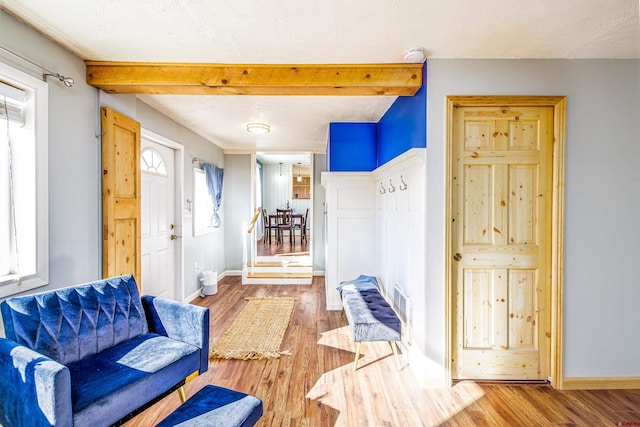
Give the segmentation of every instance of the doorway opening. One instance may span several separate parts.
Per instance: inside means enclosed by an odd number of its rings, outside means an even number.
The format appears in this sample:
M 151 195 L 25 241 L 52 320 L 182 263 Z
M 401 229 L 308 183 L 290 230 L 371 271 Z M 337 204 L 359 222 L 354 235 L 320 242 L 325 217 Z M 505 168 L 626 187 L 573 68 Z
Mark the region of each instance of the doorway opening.
M 141 262 L 142 278 L 147 293 L 175 300 L 182 300 L 184 292 L 182 276 L 183 272 L 182 255 L 183 251 L 182 240 L 182 214 L 179 202 L 182 198 L 182 176 L 183 146 L 145 129 L 141 130 Z
M 283 261 L 311 266 L 312 254 L 312 241 L 313 171 L 311 153 L 307 152 L 276 153 L 272 152 L 257 152 L 256 156 L 255 193 L 256 206 L 262 208 L 255 240 L 256 261 L 264 263 Z M 291 216 L 289 225 L 287 215 L 284 211 L 290 211 Z

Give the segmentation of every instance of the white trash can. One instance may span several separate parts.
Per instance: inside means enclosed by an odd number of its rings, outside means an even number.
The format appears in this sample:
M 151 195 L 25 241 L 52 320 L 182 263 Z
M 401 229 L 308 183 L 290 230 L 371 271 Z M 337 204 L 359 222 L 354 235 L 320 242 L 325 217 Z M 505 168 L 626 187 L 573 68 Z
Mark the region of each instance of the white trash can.
M 200 280 L 202 283 L 201 296 L 212 295 L 216 294 L 218 285 L 217 280 L 217 275 L 218 277 L 217 271 L 203 271 Z

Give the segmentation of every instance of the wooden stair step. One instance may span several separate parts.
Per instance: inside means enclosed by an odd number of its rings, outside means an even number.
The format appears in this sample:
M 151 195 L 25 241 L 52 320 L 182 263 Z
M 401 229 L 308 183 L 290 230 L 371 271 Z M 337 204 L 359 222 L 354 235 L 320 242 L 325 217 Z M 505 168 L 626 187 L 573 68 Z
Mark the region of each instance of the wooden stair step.
M 307 263 L 293 262 L 261 262 L 253 264 L 253 268 L 310 268 L 313 266 Z M 251 268 L 251 266 L 249 263 L 248 267 Z
M 271 278 L 269 279 L 276 278 L 312 278 L 312 272 L 307 273 L 301 272 L 296 273 L 282 272 L 259 272 L 257 273 L 248 273 L 247 276 L 249 278 Z

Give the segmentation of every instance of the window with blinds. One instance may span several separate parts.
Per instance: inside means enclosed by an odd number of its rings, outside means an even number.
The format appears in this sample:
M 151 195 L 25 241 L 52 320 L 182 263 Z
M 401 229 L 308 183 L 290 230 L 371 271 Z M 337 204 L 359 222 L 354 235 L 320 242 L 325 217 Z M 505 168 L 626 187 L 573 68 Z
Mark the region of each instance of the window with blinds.
M 48 88 L 46 83 L 34 77 L 0 62 L 0 298 L 48 284 L 48 281 L 48 125 Z
M 27 98 L 27 94 L 26 90 L 17 87 L 4 81 L 0 80 L 0 120 L 13 122 L 19 126 L 23 126 L 25 124 L 24 117 L 24 104 Z

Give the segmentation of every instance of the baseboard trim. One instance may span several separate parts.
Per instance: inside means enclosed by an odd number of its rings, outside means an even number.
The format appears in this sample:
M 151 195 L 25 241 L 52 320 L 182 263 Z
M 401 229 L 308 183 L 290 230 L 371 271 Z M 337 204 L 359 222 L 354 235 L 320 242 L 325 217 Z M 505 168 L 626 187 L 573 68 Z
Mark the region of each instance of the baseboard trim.
M 640 389 L 640 377 L 566 377 L 562 379 L 562 384 L 561 389 L 566 390 L 578 390 L 601 389 Z
M 225 276 L 242 276 L 242 270 L 228 270 L 224 272 Z
M 325 271 L 323 270 L 314 270 L 312 274 L 314 275 L 312 276 L 325 276 Z
M 183 302 L 188 303 L 190 303 L 197 299 L 199 296 L 200 298 L 200 290 L 198 290 L 193 293 L 185 298 L 183 301 Z

